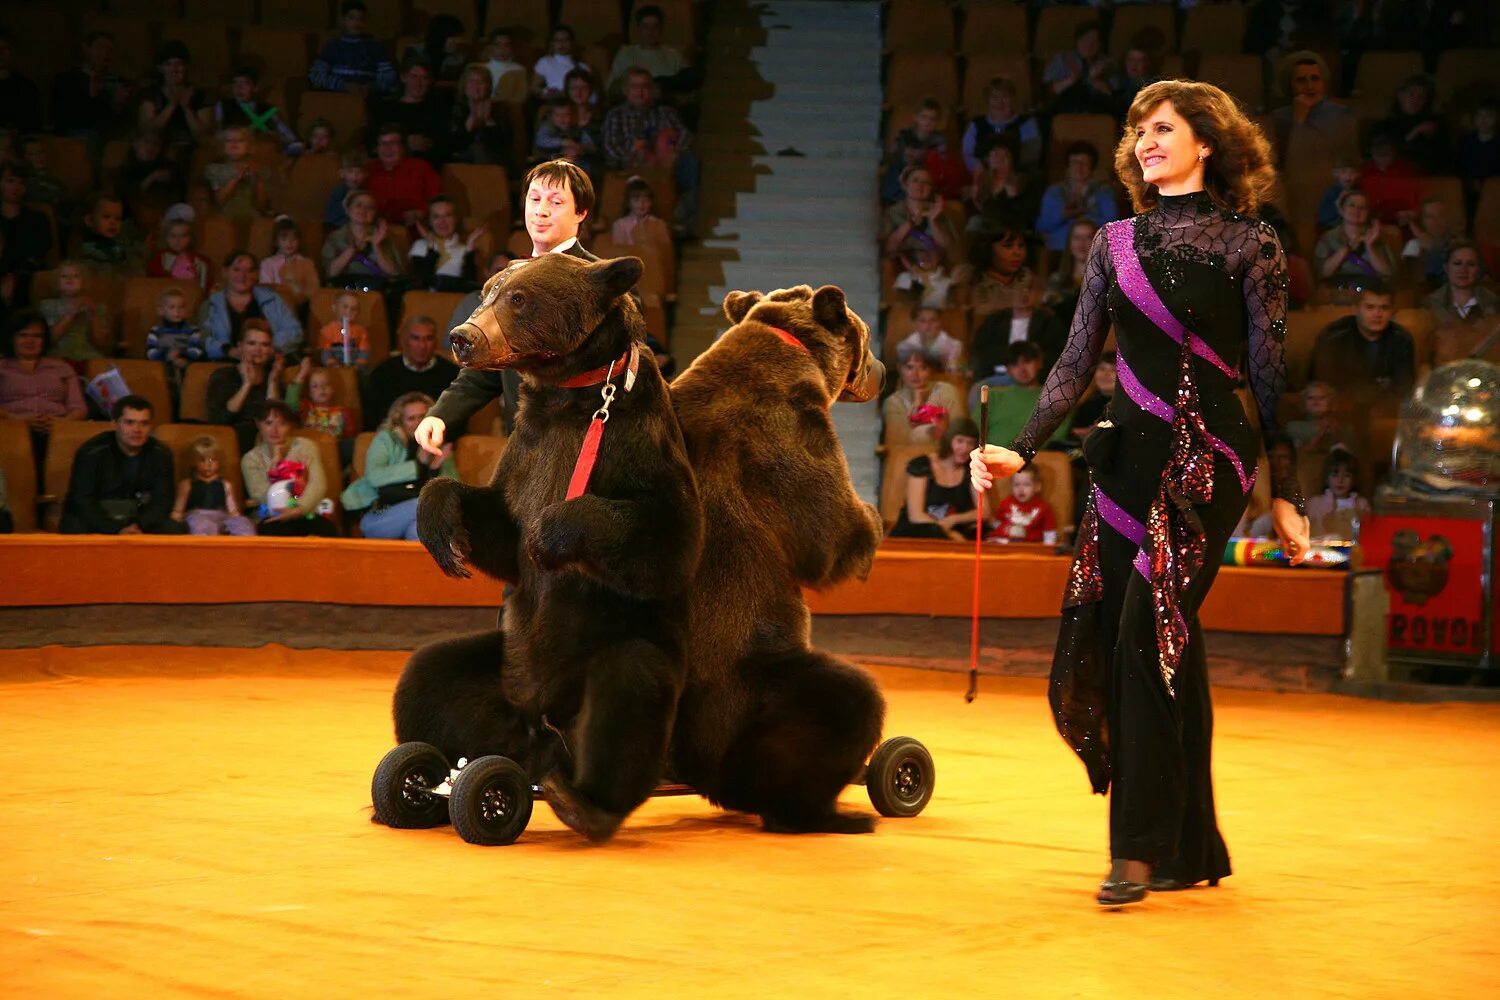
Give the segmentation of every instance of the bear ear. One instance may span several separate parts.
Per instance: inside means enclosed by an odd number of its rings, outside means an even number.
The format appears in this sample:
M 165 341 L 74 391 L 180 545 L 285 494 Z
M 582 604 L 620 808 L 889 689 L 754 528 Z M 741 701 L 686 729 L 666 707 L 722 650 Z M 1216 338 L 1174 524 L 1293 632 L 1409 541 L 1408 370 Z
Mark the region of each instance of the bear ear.
M 821 326 L 830 330 L 840 330 L 849 324 L 845 294 L 841 288 L 831 285 L 825 285 L 814 292 L 812 300 L 814 320 Z
M 590 265 L 591 276 L 607 291 L 607 298 L 612 301 L 630 290 L 637 282 L 643 273 L 644 265 L 641 259 L 634 257 L 621 257 L 612 259 L 601 260 Z
M 742 321 L 751 309 L 764 298 L 759 291 L 744 292 L 740 291 L 731 291 L 725 295 L 723 303 L 723 310 L 730 321 L 736 324 Z

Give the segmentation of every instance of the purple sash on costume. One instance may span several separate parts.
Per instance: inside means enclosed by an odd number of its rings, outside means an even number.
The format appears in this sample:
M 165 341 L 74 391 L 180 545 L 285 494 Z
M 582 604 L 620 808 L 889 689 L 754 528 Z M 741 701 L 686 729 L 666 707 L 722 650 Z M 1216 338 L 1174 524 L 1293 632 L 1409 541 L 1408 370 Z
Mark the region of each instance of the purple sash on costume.
M 1122 352 L 1117 350 L 1117 377 L 1126 395 L 1143 410 L 1169 423 L 1173 422 L 1175 415 L 1173 408 L 1141 383 L 1127 364 Z M 1247 475 L 1240 457 L 1231 446 L 1205 429 L 1203 433 L 1211 446 L 1228 460 L 1235 470 L 1243 492 L 1248 493 L 1253 485 L 1253 476 Z

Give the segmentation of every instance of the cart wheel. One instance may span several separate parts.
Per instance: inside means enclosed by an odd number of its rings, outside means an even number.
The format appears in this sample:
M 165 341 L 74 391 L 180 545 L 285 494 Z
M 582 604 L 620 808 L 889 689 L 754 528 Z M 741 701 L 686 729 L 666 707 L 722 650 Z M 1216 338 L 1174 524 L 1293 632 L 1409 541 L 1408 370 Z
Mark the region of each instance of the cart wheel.
M 503 756 L 489 755 L 468 763 L 459 773 L 453 784 L 448 806 L 450 819 L 460 836 L 469 843 L 486 846 L 506 845 L 515 841 L 527 826 L 533 809 L 532 787 L 528 774 L 514 761 Z
M 935 767 L 930 753 L 920 741 L 910 737 L 896 737 L 884 741 L 876 750 L 869 761 L 866 778 L 867 792 L 873 806 L 881 815 L 889 817 L 912 817 L 921 813 L 932 796 L 935 782 Z
M 417 829 L 436 827 L 447 822 L 447 810 L 443 798 L 428 791 L 447 779 L 450 768 L 443 754 L 433 746 L 420 742 L 408 742 L 400 745 L 388 752 L 377 767 L 372 782 L 372 798 L 376 820 L 393 828 Z

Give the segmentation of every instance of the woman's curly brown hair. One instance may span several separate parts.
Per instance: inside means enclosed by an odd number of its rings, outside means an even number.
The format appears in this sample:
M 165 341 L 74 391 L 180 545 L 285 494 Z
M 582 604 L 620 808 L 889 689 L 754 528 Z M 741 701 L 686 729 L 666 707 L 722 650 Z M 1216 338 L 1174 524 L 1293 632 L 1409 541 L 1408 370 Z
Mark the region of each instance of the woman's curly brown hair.
M 1163 102 L 1171 102 L 1178 115 L 1188 122 L 1195 139 L 1206 144 L 1211 152 L 1205 162 L 1204 185 L 1211 198 L 1221 206 L 1239 214 L 1254 215 L 1262 203 L 1269 201 L 1277 181 L 1271 147 L 1259 126 L 1244 114 L 1235 99 L 1211 84 L 1187 80 L 1163 80 L 1142 88 L 1128 110 L 1124 131 L 1115 153 L 1115 169 L 1137 213 L 1151 210 L 1158 201 L 1157 187 L 1143 180 L 1142 169 L 1135 156 L 1136 126 Z

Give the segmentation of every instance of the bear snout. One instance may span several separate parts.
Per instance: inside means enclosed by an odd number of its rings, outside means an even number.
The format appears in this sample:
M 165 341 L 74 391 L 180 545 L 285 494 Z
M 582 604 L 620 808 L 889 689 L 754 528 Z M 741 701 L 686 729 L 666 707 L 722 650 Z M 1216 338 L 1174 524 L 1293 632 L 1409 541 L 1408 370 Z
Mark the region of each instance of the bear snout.
M 472 365 L 483 357 L 487 344 L 483 334 L 469 323 L 464 323 L 453 329 L 449 335 L 449 346 L 454 357 L 461 365 Z

